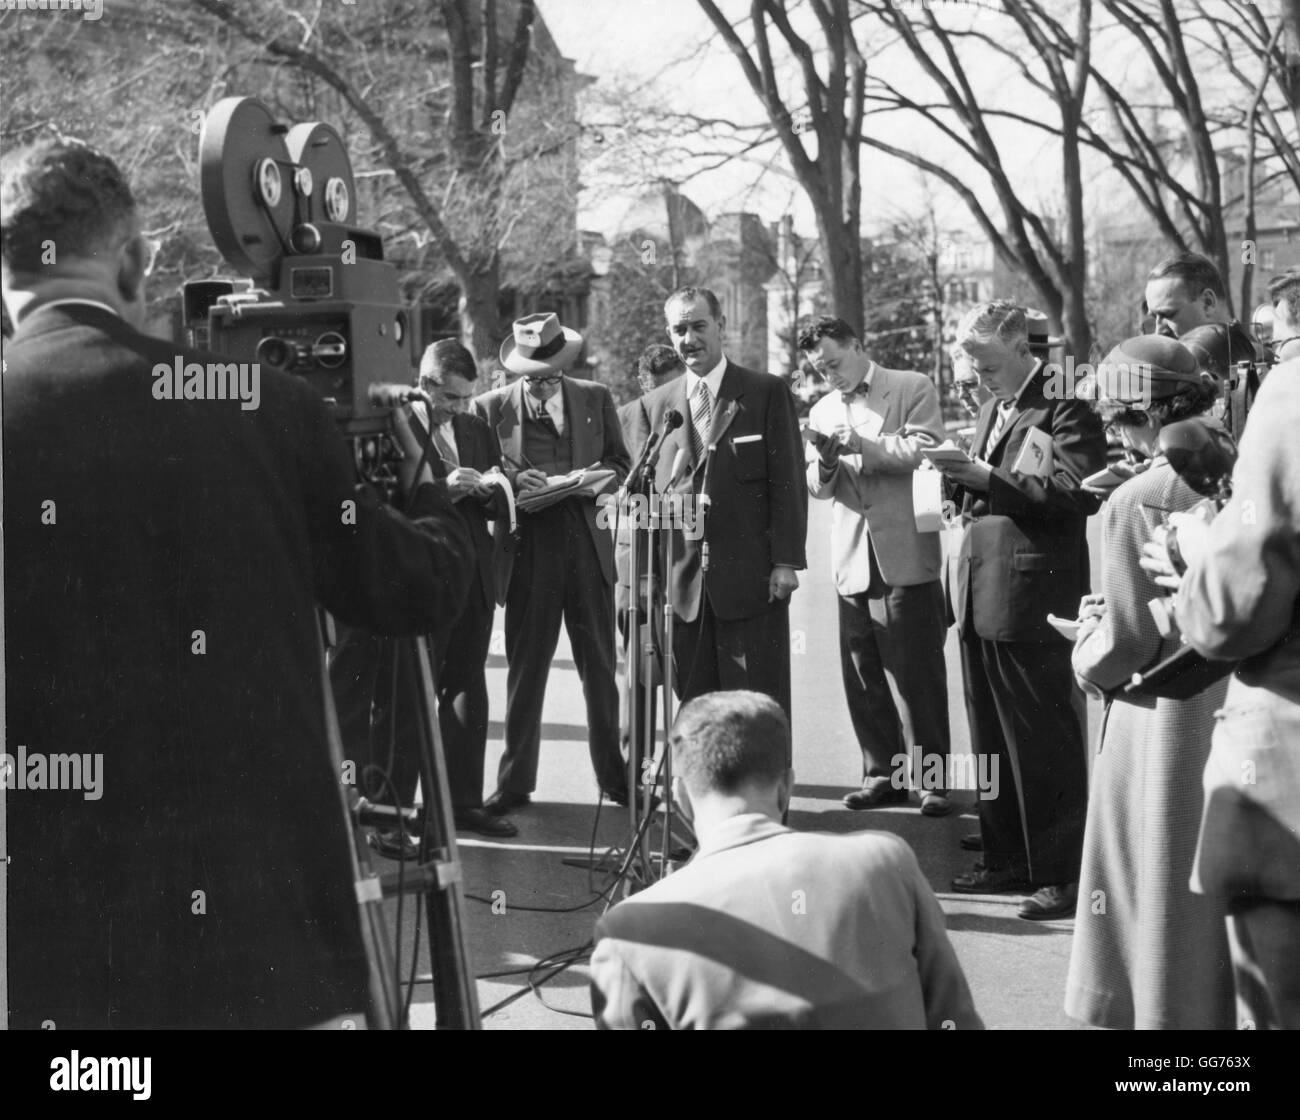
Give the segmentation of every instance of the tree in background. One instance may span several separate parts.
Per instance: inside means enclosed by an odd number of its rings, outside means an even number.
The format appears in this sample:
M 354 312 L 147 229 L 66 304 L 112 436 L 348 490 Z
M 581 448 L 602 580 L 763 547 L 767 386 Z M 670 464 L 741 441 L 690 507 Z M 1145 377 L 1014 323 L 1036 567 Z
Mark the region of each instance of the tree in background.
M 600 380 L 609 387 L 616 400 L 620 404 L 635 398 L 641 391 L 637 376 L 637 358 L 650 343 L 668 343 L 663 310 L 665 300 L 675 288 L 698 279 L 691 270 L 658 253 L 654 242 L 628 240 L 615 246 L 607 277 L 610 300 L 608 312 L 599 340 L 604 359 L 597 369 Z
M 383 0 L 379 3 L 318 5 L 308 13 L 286 0 L 192 0 L 186 7 L 161 0 L 110 6 L 103 21 L 10 19 L 7 23 L 2 136 L 7 144 L 48 131 L 81 136 L 115 155 L 130 175 L 159 248 L 152 288 L 229 272 L 210 245 L 198 198 L 197 139 L 204 112 L 223 96 L 253 94 L 285 122 L 321 119 L 335 126 L 345 138 L 357 177 L 361 225 L 379 231 L 409 293 L 445 308 L 454 301 L 465 339 L 485 362 L 496 354 L 512 292 L 540 300 L 560 277 L 583 273 L 576 256 L 576 128 L 573 101 L 577 79 L 536 18 L 533 0 Z
M 863 328 L 862 265 L 860 238 L 861 201 L 860 144 L 867 66 L 850 27 L 850 0 L 808 0 L 807 8 L 815 18 L 815 34 L 801 34 L 793 25 L 784 0 L 751 0 L 748 25 L 754 41 L 752 51 L 713 0 L 697 1 L 737 60 L 750 87 L 763 106 L 795 176 L 806 193 L 816 214 L 827 303 L 859 333 Z M 773 47 L 773 38 L 795 59 L 802 82 L 803 105 L 795 105 L 782 97 Z M 815 153 L 809 151 L 809 140 L 815 141 Z M 818 69 L 819 55 L 825 63 Z

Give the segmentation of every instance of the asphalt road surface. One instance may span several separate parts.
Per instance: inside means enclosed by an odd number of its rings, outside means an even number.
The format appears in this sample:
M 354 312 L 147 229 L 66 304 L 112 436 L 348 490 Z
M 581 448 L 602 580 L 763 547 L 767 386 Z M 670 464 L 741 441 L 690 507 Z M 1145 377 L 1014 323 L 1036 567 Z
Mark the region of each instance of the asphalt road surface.
M 566 864 L 585 859 L 594 841 L 597 853 L 627 844 L 627 814 L 606 804 L 597 819 L 597 786 L 589 763 L 582 690 L 563 634 L 548 684 L 538 785 L 532 806 L 514 815 L 520 835 L 503 843 L 466 835 L 461 841 L 468 939 L 486 1029 L 592 1029 L 587 972 L 582 963 L 555 972 L 555 964 L 588 942 L 605 902 L 595 897 L 611 883 L 608 874 Z M 959 836 L 977 829 L 974 790 L 954 795 L 959 809 L 947 818 L 923 818 L 915 798 L 910 806 L 860 812 L 845 810 L 839 798 L 860 783 L 860 759 L 844 703 L 838 660 L 836 598 L 829 572 L 829 519 L 827 503 L 811 502 L 808 542 L 809 563 L 791 607 L 795 792 L 789 824 L 798 829 L 848 832 L 870 827 L 898 834 L 912 846 L 945 911 L 950 935 L 972 988 L 978 1010 L 989 1028 L 1076 1029 L 1062 1010 L 1073 920 L 1033 923 L 1017 918 L 1018 895 L 968 896 L 950 893 L 950 881 L 977 857 L 958 849 Z M 488 668 L 491 712 L 485 792 L 490 792 L 501 752 L 506 676 L 501 613 Z M 947 650 L 948 690 L 954 753 L 970 750 L 954 631 L 950 631 Z M 429 986 L 418 986 L 413 998 L 412 1026 L 431 1029 L 435 1019 Z M 402 955 L 409 965 L 415 914 L 408 900 L 401 919 Z M 1096 587 L 1099 519 L 1093 517 L 1090 533 Z M 396 903 L 388 903 L 390 932 L 396 930 Z M 429 972 L 426 944 L 417 971 Z M 377 870 L 395 869 L 389 861 L 376 859 Z

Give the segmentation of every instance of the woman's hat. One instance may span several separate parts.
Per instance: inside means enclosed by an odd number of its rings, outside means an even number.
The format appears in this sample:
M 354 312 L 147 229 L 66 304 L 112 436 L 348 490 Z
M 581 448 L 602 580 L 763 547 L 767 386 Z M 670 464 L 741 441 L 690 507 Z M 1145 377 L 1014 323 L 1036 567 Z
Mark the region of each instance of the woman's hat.
M 1146 406 L 1153 401 L 1173 396 L 1186 387 L 1201 387 L 1204 379 L 1195 355 L 1183 344 L 1165 336 L 1152 334 L 1133 337 L 1114 347 L 1096 367 L 1094 373 L 1083 379 L 1077 394 L 1080 399 Z
M 513 321 L 512 336 L 503 341 L 500 351 L 500 360 L 508 371 L 528 376 L 561 371 L 573 364 L 582 349 L 583 339 L 577 331 L 562 327 L 555 313 L 538 313 Z

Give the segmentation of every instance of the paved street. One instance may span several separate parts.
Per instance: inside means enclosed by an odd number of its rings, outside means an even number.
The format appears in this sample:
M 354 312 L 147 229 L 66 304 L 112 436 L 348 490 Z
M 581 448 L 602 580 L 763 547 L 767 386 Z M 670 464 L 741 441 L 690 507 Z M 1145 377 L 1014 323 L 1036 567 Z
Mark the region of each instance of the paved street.
M 948 890 L 950 879 L 976 858 L 958 849 L 958 837 L 977 828 L 973 792 L 958 795 L 961 812 L 944 819 L 924 819 L 916 806 L 856 813 L 845 810 L 838 799 L 860 780 L 860 761 L 843 701 L 836 638 L 836 603 L 828 566 L 828 506 L 812 502 L 808 540 L 810 567 L 792 605 L 795 765 L 798 779 L 790 822 L 795 828 L 845 832 L 869 827 L 897 833 L 912 846 L 947 915 L 949 931 L 973 989 L 977 1007 L 990 1028 L 1070 1029 L 1073 1025 L 1061 1009 L 1073 921 L 1030 923 L 1015 916 L 1019 896 L 958 896 Z M 487 901 L 468 901 L 468 935 L 476 975 L 524 969 L 541 960 L 585 944 L 603 904 L 581 908 L 606 881 L 563 862 L 586 854 L 594 832 L 598 850 L 626 839 L 626 815 L 607 806 L 595 822 L 596 786 L 588 758 L 581 692 L 566 641 L 563 636 L 547 690 L 539 784 L 532 807 L 516 816 L 521 835 L 506 844 L 469 838 L 461 843 L 467 893 Z M 480 1006 L 485 1010 L 514 995 L 520 996 L 485 1020 L 488 1029 L 590 1029 L 587 969 L 577 964 L 530 993 L 527 972 L 479 981 Z M 506 672 L 499 637 L 489 664 L 492 716 L 488 758 L 488 790 L 500 755 Z M 955 753 L 969 750 L 954 632 L 950 632 L 948 651 L 949 700 Z M 417 993 L 412 1025 L 431 1028 L 433 1015 L 427 988 Z M 404 947 L 411 945 L 412 917 L 409 903 L 403 919 Z M 1095 570 L 1098 524 L 1091 524 Z M 529 911 L 528 907 L 570 911 L 557 913 Z

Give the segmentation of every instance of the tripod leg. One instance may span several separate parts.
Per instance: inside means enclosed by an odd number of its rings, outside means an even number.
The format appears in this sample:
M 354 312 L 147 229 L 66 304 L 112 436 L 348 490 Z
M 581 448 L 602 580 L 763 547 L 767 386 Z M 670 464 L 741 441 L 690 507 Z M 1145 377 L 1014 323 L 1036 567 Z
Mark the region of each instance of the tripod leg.
M 416 672 L 416 710 L 420 735 L 420 771 L 424 797 L 422 820 L 421 866 L 431 865 L 436 875 L 424 893 L 430 933 L 435 1008 L 438 1029 L 477 1029 L 481 1027 L 477 995 L 464 928 L 464 902 L 461 884 L 462 868 L 458 854 L 449 786 L 438 718 L 433 664 L 427 640 L 423 636 L 403 641 L 396 656 L 411 658 Z
M 406 1027 L 396 978 L 395 967 L 382 904 L 382 893 L 370 861 L 369 848 L 362 835 L 353 808 L 358 796 L 356 789 L 342 782 L 344 756 L 342 739 L 330 681 L 324 634 L 330 632 L 329 620 L 318 615 L 318 641 L 321 658 L 322 696 L 328 747 L 335 772 L 339 777 L 340 805 L 352 844 L 350 852 L 350 868 L 359 904 L 363 940 L 369 965 L 370 1002 L 367 1011 L 368 1026 L 372 1029 L 400 1029 Z

